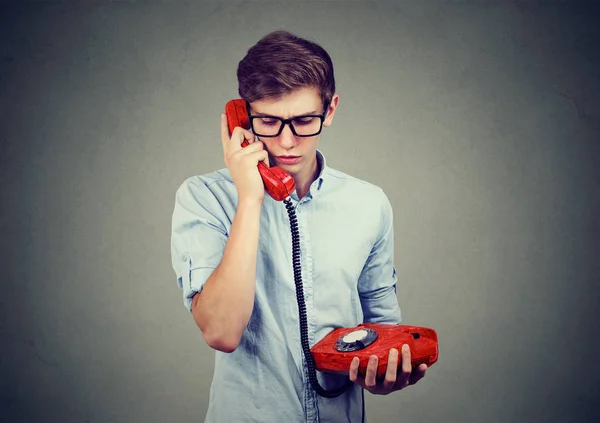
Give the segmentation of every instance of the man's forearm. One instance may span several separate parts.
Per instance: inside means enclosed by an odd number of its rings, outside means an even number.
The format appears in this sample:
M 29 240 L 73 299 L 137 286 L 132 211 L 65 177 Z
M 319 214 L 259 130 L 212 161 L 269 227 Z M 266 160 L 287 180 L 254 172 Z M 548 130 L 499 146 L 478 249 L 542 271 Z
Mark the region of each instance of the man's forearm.
M 226 352 L 235 350 L 251 315 L 254 303 L 256 266 L 260 221 L 261 203 L 240 203 L 235 214 L 228 239 L 221 262 L 213 272 L 206 282 L 201 294 L 196 294 L 192 302 L 192 313 L 196 322 L 203 334 L 208 345 L 215 349 Z

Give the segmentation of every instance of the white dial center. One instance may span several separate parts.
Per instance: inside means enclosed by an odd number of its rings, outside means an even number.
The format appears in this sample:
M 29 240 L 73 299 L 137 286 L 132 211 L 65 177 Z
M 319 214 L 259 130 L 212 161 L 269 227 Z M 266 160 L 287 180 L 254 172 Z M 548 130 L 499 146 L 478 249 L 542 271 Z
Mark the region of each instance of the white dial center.
M 357 330 L 348 334 L 343 337 L 343 342 L 348 343 L 350 343 L 355 342 L 359 340 L 363 340 L 367 335 L 368 333 L 366 330 L 362 329 L 361 330 Z

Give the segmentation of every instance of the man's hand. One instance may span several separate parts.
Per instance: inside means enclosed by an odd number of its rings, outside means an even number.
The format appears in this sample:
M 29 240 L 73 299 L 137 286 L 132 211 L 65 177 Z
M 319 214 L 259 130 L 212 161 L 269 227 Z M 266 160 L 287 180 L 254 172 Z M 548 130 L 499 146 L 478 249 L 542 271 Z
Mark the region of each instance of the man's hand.
M 410 350 L 408 345 L 404 345 L 402 350 L 401 367 L 401 371 L 397 373 L 398 367 L 398 352 L 395 348 L 390 350 L 385 376 L 383 380 L 376 380 L 378 360 L 375 355 L 370 357 L 365 376 L 358 375 L 359 361 L 358 357 L 354 358 L 351 364 L 349 374 L 350 380 L 359 385 L 371 393 L 378 395 L 386 395 L 392 392 L 403 389 L 408 386 L 415 384 L 424 377 L 427 368 L 427 364 L 422 364 L 412 371 Z
M 224 157 L 225 164 L 230 172 L 238 193 L 238 200 L 240 204 L 246 201 L 262 203 L 265 195 L 265 190 L 263 181 L 257 167 L 259 161 L 262 161 L 265 165 L 269 166 L 268 153 L 261 141 L 255 139 L 254 135 L 251 131 L 238 127 L 234 128 L 230 138 L 229 133 L 226 115 L 222 113 L 221 120 L 221 134 Z M 245 139 L 250 144 L 243 149 L 241 145 Z

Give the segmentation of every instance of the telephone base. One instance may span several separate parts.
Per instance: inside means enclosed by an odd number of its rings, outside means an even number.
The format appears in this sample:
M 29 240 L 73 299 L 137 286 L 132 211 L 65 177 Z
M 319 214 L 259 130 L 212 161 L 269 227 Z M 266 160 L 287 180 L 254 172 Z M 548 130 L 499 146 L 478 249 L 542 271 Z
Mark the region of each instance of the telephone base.
M 392 348 L 396 348 L 400 354 L 402 345 L 408 344 L 411 351 L 411 364 L 414 369 L 424 362 L 429 367 L 438 361 L 438 345 L 437 334 L 434 329 L 416 326 L 373 323 L 363 323 L 354 328 L 338 328 L 331 332 L 311 348 L 317 370 L 327 373 L 348 374 L 353 357 L 360 358 L 359 375 L 365 375 L 369 359 L 373 355 L 378 356 L 377 378 L 385 377 L 389 353 Z M 401 372 L 401 360 L 399 356 L 398 371 Z

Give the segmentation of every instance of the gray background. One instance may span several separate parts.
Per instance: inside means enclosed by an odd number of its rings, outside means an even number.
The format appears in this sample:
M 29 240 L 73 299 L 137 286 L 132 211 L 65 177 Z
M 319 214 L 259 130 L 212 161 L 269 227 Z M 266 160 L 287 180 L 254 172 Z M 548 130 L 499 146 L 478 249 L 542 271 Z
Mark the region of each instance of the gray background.
M 406 323 L 434 327 L 440 337 L 440 360 L 417 386 L 389 396 L 366 396 L 370 422 L 591 422 L 600 420 L 598 353 L 600 166 L 600 69 L 598 7 L 580 2 L 291 2 L 164 3 L 61 1 L 3 4 L 0 29 L 1 213 L 0 413 L 6 422 L 202 422 L 206 408 L 214 356 L 184 307 L 170 263 L 170 221 L 176 188 L 186 177 L 223 167 L 218 118 L 226 101 L 237 96 L 236 67 L 248 48 L 269 31 L 284 28 L 317 41 L 333 55 L 341 101 L 333 126 L 323 133 L 321 146 L 331 166 L 384 187 L 394 207 L 399 297 Z

